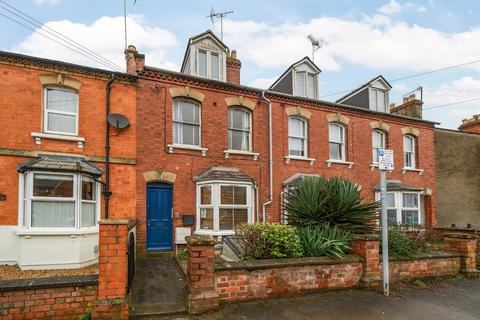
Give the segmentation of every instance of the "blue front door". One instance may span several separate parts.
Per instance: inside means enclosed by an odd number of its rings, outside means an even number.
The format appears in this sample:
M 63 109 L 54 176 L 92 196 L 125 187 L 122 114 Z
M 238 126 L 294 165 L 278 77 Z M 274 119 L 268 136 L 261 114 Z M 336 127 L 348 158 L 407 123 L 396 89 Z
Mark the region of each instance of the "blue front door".
M 146 215 L 147 219 L 147 251 L 164 250 L 172 250 L 172 190 L 171 185 L 163 184 L 153 184 L 147 186 L 147 211 Z

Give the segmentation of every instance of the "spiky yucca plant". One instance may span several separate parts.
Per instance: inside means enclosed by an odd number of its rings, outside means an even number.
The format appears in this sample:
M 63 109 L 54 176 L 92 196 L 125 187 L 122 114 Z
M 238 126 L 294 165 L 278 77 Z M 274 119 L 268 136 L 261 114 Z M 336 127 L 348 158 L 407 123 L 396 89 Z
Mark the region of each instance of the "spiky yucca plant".
M 298 233 L 303 250 L 304 256 L 309 257 L 329 256 L 339 258 L 341 259 L 345 257 L 345 253 L 349 251 L 351 248 L 352 235 L 350 231 L 340 229 L 336 227 L 330 227 L 326 225 L 324 226 L 310 226 L 299 229 Z
M 380 206 L 380 202 L 367 202 L 361 196 L 356 184 L 352 181 L 335 177 L 328 179 L 324 177 L 306 177 L 292 189 L 285 194 L 283 208 L 290 224 L 300 227 L 315 226 L 323 226 L 328 225 L 351 231 L 353 233 L 366 233 L 374 231 L 376 227 L 374 223 L 375 219 L 377 219 Z

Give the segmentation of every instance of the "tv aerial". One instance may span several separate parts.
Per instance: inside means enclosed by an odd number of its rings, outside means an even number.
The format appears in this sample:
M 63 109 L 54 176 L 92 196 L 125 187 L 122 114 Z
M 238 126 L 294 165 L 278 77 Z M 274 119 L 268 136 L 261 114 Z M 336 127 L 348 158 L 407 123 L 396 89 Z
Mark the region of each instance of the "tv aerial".
M 221 25 L 221 39 L 223 42 L 223 18 L 224 18 L 229 14 L 231 14 L 235 11 L 227 11 L 219 12 L 215 12 L 213 6 L 210 11 L 210 14 L 207 16 L 206 17 L 211 19 L 212 24 L 216 23 L 215 22 L 214 18 L 219 19 L 220 19 Z
M 316 51 L 317 51 L 325 45 L 325 40 L 324 42 L 323 38 L 318 39 L 311 34 L 306 37 L 311 41 L 312 49 L 312 61 L 314 61 L 314 55 Z

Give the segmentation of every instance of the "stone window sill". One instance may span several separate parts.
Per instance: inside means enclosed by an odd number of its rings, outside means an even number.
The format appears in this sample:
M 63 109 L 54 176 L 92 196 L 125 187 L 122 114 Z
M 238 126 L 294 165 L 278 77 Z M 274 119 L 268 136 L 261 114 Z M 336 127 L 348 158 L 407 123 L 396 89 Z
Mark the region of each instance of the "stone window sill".
M 230 150 L 230 149 L 228 150 L 224 150 L 224 156 L 225 158 L 229 158 L 230 155 L 238 155 L 249 156 L 253 157 L 253 160 L 257 160 L 259 155 L 259 153 L 252 152 L 248 151 L 234 150 Z
M 32 132 L 31 135 L 35 139 L 35 143 L 37 144 L 41 144 L 43 139 L 57 140 L 68 141 L 77 142 L 78 146 L 78 148 L 82 148 L 84 147 L 85 139 L 84 137 L 56 134 L 45 133 L 39 132 Z
M 340 160 L 338 160 L 328 159 L 330 160 L 326 160 L 327 166 L 327 167 L 331 167 L 332 164 L 346 165 L 350 169 L 352 169 L 354 163 L 353 162 L 349 162 Z
M 173 153 L 174 151 L 174 149 L 186 150 L 197 151 L 201 152 L 202 157 L 203 156 L 206 156 L 208 150 L 209 149 L 196 146 L 187 145 L 169 144 L 168 146 L 167 144 L 168 152 L 169 153 Z
M 51 229 L 27 229 L 19 228 L 14 230 L 15 234 L 19 236 L 50 236 L 48 235 L 57 236 L 64 236 L 66 235 L 75 237 L 76 236 L 91 234 L 98 234 L 99 230 L 98 227 L 91 227 L 93 228 L 77 229 L 57 229 L 59 230 Z
M 405 174 L 408 172 L 416 172 L 420 175 L 422 175 L 424 173 L 424 169 L 408 168 L 404 167 L 403 169 L 402 167 L 402 173 Z
M 224 236 L 235 235 L 235 231 L 227 231 L 229 230 L 223 231 L 205 230 L 197 230 L 193 233 L 197 235 L 201 235 L 220 236 Z
M 316 160 L 315 158 L 310 158 L 298 156 L 288 155 L 290 156 L 285 156 L 285 160 L 287 164 L 289 164 L 291 160 L 301 161 L 305 161 L 309 162 L 311 166 L 313 166 Z

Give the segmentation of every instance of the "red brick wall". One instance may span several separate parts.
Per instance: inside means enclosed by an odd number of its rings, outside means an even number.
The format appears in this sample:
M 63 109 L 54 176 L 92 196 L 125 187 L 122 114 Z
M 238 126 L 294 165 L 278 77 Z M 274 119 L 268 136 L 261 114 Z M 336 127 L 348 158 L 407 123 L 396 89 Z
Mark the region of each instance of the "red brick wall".
M 93 310 L 97 296 L 97 286 L 92 285 L 88 286 L 83 286 L 51 288 L 27 290 L 20 290 L 0 292 L 0 318 L 4 320 L 17 319 L 75 319 L 84 314 Z
M 79 125 L 78 132 L 80 136 L 85 138 L 84 148 L 78 148 L 77 142 L 42 139 L 41 145 L 37 145 L 30 133 L 42 131 L 42 102 L 43 89 L 39 79 L 40 75 L 55 74 L 59 68 L 18 66 L 10 65 L 2 61 L 0 65 L 0 73 L 2 77 L 2 85 L 0 91 L 2 97 L 0 117 L 0 159 L 0 193 L 7 195 L 6 201 L 0 201 L 0 225 L 17 225 L 18 209 L 18 174 L 15 166 L 31 158 L 5 155 L 4 148 L 19 151 L 48 152 L 86 156 L 105 156 L 105 89 L 107 78 L 99 78 L 70 72 L 68 76 L 81 82 L 81 86 L 79 90 Z M 136 95 L 136 85 L 123 82 L 113 82 L 111 96 L 111 112 L 125 114 L 129 119 L 131 127 L 121 130 L 111 129 L 111 157 L 136 159 L 136 117 L 135 113 Z M 110 201 L 110 207 L 111 217 L 135 217 L 135 167 L 128 164 L 111 164 L 111 190 L 113 194 Z M 98 166 L 104 168 L 104 164 L 96 162 Z
M 442 258 L 407 260 L 389 260 L 389 266 L 390 280 L 392 283 L 416 278 L 429 277 L 437 277 L 455 275 L 460 272 L 460 265 L 461 257 L 451 257 L 449 258 Z
M 255 180 L 259 190 L 259 208 L 268 198 L 269 175 L 268 142 L 268 104 L 260 98 L 260 94 L 232 88 L 228 89 L 217 86 L 209 86 L 193 80 L 181 80 L 173 76 L 163 77 L 157 74 L 155 79 L 139 78 L 137 101 L 137 122 L 142 124 L 137 131 L 138 164 L 137 169 L 137 211 L 139 239 L 139 246 L 145 246 L 146 183 L 142 173 L 154 170 L 162 170 L 178 174 L 173 185 L 173 212 L 180 212 L 180 219 L 174 219 L 173 227 L 182 226 L 182 215 L 196 213 L 194 176 L 213 166 L 238 167 Z M 380 120 L 391 127 L 388 136 L 388 147 L 395 151 L 395 171 L 388 174 L 388 179 L 400 180 L 404 183 L 432 190 L 431 202 L 432 206 L 430 217 L 434 221 L 435 213 L 435 173 L 433 135 L 433 127 L 425 123 L 324 105 L 315 106 L 311 103 L 295 101 L 268 96 L 273 102 L 273 183 L 274 187 L 273 202 L 267 209 L 267 221 L 279 221 L 281 217 L 281 192 L 283 192 L 283 181 L 296 173 L 312 173 L 324 175 L 328 177 L 337 176 L 354 180 L 363 187 L 362 194 L 370 199 L 374 197 L 373 187 L 379 183 L 379 171 L 369 168 L 372 161 L 371 148 L 371 131 L 370 122 Z M 208 148 L 207 156 L 202 157 L 199 151 L 174 150 L 173 154 L 168 154 L 166 145 L 172 143 L 172 100 L 168 88 L 188 86 L 205 94 L 205 98 L 201 106 L 202 127 L 201 131 L 202 147 Z M 251 156 L 230 155 L 228 159 L 223 158 L 228 145 L 227 108 L 225 98 L 239 95 L 254 100 L 257 104 L 253 111 L 252 123 L 253 127 L 253 151 L 261 154 L 256 162 Z M 288 153 L 288 118 L 285 107 L 300 106 L 313 113 L 309 121 L 308 143 L 308 156 L 317 159 L 312 167 L 307 161 L 292 160 L 287 165 L 284 158 Z M 340 164 L 333 164 L 329 168 L 325 162 L 328 158 L 328 128 L 327 115 L 338 112 L 349 118 L 347 152 L 347 160 L 354 162 L 352 169 Z M 426 171 L 421 175 L 416 172 L 402 173 L 403 161 L 403 139 L 401 128 L 411 126 L 419 130 L 418 147 L 418 166 Z

